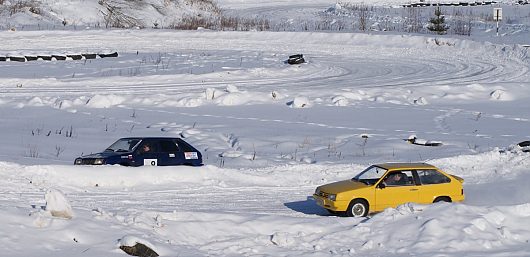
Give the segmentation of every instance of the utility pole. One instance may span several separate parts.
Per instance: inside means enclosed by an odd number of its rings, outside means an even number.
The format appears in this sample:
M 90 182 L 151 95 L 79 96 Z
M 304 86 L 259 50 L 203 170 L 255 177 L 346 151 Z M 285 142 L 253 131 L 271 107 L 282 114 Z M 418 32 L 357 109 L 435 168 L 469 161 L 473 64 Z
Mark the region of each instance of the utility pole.
M 494 8 L 493 11 L 494 11 L 493 16 L 493 20 L 496 21 L 496 32 L 497 38 L 499 35 L 499 23 L 502 19 L 502 8 Z

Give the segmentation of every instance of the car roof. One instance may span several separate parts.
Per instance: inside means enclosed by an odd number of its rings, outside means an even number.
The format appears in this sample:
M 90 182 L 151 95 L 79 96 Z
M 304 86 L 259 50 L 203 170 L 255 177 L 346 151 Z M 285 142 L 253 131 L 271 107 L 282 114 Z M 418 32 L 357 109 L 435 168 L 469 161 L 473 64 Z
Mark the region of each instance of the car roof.
M 384 163 L 380 164 L 374 164 L 374 166 L 377 166 L 388 170 L 393 169 L 436 169 L 436 167 L 432 165 L 425 163 Z
M 151 139 L 155 140 L 168 139 L 175 139 L 182 140 L 181 138 L 173 137 L 127 137 L 123 138 L 119 138 L 122 139 Z

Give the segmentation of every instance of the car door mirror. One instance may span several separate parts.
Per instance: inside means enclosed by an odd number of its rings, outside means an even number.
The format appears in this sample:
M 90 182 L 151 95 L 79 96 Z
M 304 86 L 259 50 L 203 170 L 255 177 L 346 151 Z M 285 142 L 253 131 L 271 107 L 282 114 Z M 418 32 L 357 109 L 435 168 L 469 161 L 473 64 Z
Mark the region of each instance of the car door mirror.
M 386 185 L 382 182 L 378 184 L 377 188 L 382 189 L 386 188 Z

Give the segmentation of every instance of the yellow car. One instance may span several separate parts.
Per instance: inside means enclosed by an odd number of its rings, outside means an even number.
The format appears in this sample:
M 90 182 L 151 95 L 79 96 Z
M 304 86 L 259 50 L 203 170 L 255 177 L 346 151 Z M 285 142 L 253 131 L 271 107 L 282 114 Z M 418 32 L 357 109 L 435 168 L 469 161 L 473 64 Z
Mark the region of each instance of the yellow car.
M 454 175 L 447 174 L 434 166 L 424 163 L 385 163 L 373 165 L 369 167 L 350 180 L 346 180 L 320 186 L 316 190 L 313 196 L 317 204 L 323 207 L 332 213 L 345 212 L 347 216 L 360 217 L 366 216 L 370 213 L 379 212 L 387 208 L 397 206 L 409 202 L 424 204 L 442 201 L 449 202 L 460 202 L 464 200 L 463 179 Z

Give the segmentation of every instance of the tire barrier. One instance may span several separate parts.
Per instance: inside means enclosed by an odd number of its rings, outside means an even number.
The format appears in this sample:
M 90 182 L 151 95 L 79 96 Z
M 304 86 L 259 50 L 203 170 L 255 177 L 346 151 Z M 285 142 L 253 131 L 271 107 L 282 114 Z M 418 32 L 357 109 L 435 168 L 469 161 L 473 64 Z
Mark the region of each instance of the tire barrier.
M 117 52 L 111 53 L 97 53 L 99 54 L 94 53 L 72 54 L 67 54 L 63 55 L 59 54 L 47 55 L 32 55 L 10 56 L 0 56 L 0 62 L 12 61 L 17 62 L 38 61 L 36 60 L 51 61 L 55 60 L 60 61 L 71 60 L 94 59 L 98 58 L 96 57 L 103 58 L 114 58 L 119 56 Z
M 494 1 L 478 1 L 474 2 L 456 2 L 436 3 L 431 3 L 423 2 L 407 4 L 402 5 L 402 7 L 419 7 L 440 6 L 479 6 L 496 4 L 498 2 Z M 526 2 L 522 2 L 520 3 L 524 3 Z

